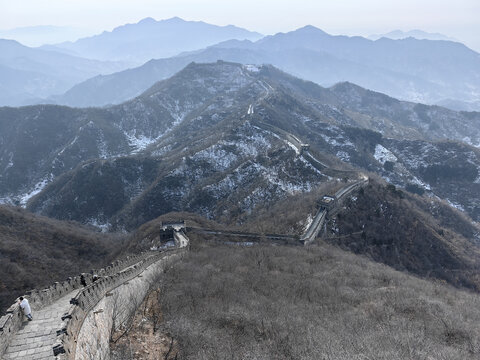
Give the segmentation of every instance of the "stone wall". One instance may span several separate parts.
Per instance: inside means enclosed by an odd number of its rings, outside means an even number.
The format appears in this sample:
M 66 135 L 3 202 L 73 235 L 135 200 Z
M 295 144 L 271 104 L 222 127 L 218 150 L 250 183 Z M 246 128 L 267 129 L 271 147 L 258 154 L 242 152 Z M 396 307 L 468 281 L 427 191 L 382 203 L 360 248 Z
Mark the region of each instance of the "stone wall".
M 24 295 L 28 300 L 33 310 L 38 310 L 54 302 L 74 290 L 82 288 L 81 277 L 83 276 L 87 285 L 76 297 L 64 321 L 63 329 L 66 333 L 58 337 L 58 351 L 70 350 L 76 346 L 71 344 L 76 342 L 83 320 L 88 313 L 104 296 L 107 292 L 136 277 L 157 261 L 171 255 L 177 255 L 183 253 L 188 245 L 188 238 L 182 233 L 179 243 L 184 248 L 170 250 L 166 252 L 145 252 L 129 256 L 121 260 L 116 261 L 104 268 L 95 270 L 70 278 L 63 282 L 57 282 L 48 288 L 40 290 L 33 290 Z M 6 315 L 0 318 L 0 359 L 14 334 L 20 329 L 23 321 L 23 314 L 19 306 L 18 299 L 7 310 Z M 99 281 L 93 282 L 93 275 L 99 276 Z
M 37 310 L 49 305 L 75 289 L 79 289 L 82 285 L 80 282 L 81 276 L 83 275 L 87 285 L 92 283 L 92 279 L 94 274 L 101 276 L 108 276 L 116 273 L 123 269 L 132 265 L 151 255 L 149 252 L 139 253 L 111 263 L 108 267 L 97 270 L 93 270 L 89 273 L 85 273 L 68 279 L 62 282 L 57 282 L 48 288 L 40 290 L 34 289 L 23 296 L 28 299 L 33 311 Z M 7 309 L 6 314 L 0 318 L 0 356 L 4 353 L 12 336 L 20 329 L 23 319 L 23 315 L 17 298 L 15 302 Z
M 319 208 L 310 226 L 300 240 L 305 245 L 309 245 L 315 240 L 323 226 L 327 218 L 331 218 L 335 214 L 337 213 L 340 208 L 342 203 L 347 197 L 350 194 L 354 191 L 364 186 L 370 181 L 366 178 L 349 185 L 342 188 L 336 192 L 334 196 L 335 200 L 335 205 L 331 209 L 327 209 L 322 207 Z
M 97 316 L 104 313 L 101 317 L 108 317 L 114 314 L 116 318 L 116 326 L 121 325 L 136 308 L 139 299 L 145 296 L 154 275 L 161 271 L 166 264 L 184 254 L 186 247 L 183 248 L 154 253 L 135 264 L 115 274 L 101 277 L 97 281 L 86 287 L 72 300 L 72 305 L 65 317 L 62 328 L 63 333 L 57 339 L 54 349 L 58 354 L 60 359 L 90 359 L 90 352 L 97 347 L 97 351 L 104 351 L 108 346 L 110 332 L 104 337 L 103 328 L 109 328 L 109 322 Z M 98 330 L 93 331 L 91 324 L 98 321 Z M 87 331 L 82 331 L 85 319 L 90 319 L 85 324 Z M 103 311 L 95 314 L 97 308 Z M 90 333 L 97 334 L 91 337 Z
M 183 253 L 176 252 L 168 255 L 152 264 L 140 273 L 134 277 L 109 290 L 90 310 L 86 315 L 76 337 L 76 341 L 75 348 L 69 348 L 66 354 L 59 358 L 83 360 L 98 359 L 109 359 L 110 350 L 109 345 L 112 330 L 117 329 L 129 319 L 135 312 L 140 305 L 147 294 L 153 282 L 163 271 L 165 267 L 179 258 Z M 64 340 L 68 341 L 68 337 L 74 338 L 73 333 L 65 336 Z
M 83 275 L 87 284 L 91 284 L 92 280 L 93 274 L 105 275 L 110 275 L 115 273 L 122 269 L 138 262 L 149 255 L 147 252 L 135 255 L 129 256 L 121 260 L 118 260 L 103 269 L 93 270 L 89 273 L 85 273 L 75 277 L 71 277 L 62 282 L 57 282 L 48 288 L 39 290 L 36 289 L 26 293 L 24 296 L 29 300 L 32 310 L 38 310 L 54 302 L 70 292 L 81 287 L 80 278 Z M 23 319 L 23 315 L 17 298 L 15 302 L 7 309 L 6 314 L 0 318 L 0 357 L 5 351 L 12 336 L 20 329 Z

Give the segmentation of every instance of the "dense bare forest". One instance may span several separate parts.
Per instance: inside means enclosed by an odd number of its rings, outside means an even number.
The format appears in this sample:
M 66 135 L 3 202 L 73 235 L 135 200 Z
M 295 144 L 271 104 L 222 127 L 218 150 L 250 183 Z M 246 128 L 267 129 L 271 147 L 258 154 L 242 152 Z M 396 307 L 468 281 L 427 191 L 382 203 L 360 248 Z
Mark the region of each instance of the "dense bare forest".
M 197 242 L 184 260 L 166 271 L 158 281 L 147 303 L 140 307 L 136 325 L 123 342 L 116 344 L 113 349 L 117 359 L 152 359 L 161 356 L 167 359 L 387 359 L 475 359 L 480 355 L 479 298 L 472 293 L 455 289 L 441 281 L 426 281 L 320 242 L 317 246 L 306 248 L 278 247 L 257 245 L 253 247 L 209 245 Z M 148 353 L 151 346 L 161 351 L 155 355 Z
M 24 295 L 26 291 L 50 286 L 56 281 L 63 281 L 68 277 L 77 275 L 95 268 L 103 267 L 120 253 L 124 237 L 118 234 L 103 234 L 76 223 L 59 221 L 32 214 L 19 208 L 0 206 L 0 231 L 1 235 L 0 248 L 0 309 L 1 313 L 19 296 Z

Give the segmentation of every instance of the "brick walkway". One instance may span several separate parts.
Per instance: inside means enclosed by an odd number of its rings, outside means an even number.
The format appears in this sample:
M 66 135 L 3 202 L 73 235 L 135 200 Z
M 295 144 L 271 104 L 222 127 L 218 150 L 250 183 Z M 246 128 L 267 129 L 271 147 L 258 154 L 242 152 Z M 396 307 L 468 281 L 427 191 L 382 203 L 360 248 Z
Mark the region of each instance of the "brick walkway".
M 68 310 L 71 306 L 69 302 L 71 298 L 75 297 L 79 290 L 75 290 L 52 304 L 38 311 L 32 312 L 33 321 L 25 321 L 20 329 L 14 336 L 4 355 L 4 360 L 17 359 L 31 360 L 36 359 L 54 359 L 53 352 L 53 345 L 57 339 L 56 331 L 61 329 L 62 322 L 61 318 Z

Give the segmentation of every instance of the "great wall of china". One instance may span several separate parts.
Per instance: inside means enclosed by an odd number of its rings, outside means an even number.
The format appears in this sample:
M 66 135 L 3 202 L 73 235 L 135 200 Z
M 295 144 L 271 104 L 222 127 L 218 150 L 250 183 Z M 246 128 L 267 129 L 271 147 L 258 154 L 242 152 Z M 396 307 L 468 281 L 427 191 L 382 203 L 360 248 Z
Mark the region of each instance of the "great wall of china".
M 80 276 L 74 277 L 43 290 L 35 290 L 26 295 L 30 301 L 36 321 L 26 323 L 17 301 L 7 310 L 7 314 L 0 319 L 0 359 L 79 359 L 83 360 L 96 359 L 108 359 L 110 334 L 115 329 L 122 325 L 129 316 L 134 312 L 148 292 L 154 279 L 172 262 L 183 256 L 188 246 L 188 240 L 182 231 L 175 233 L 178 248 L 172 250 L 141 253 L 116 262 L 105 268 L 83 275 L 87 286 L 82 285 Z M 308 245 L 318 236 L 331 209 L 320 207 L 314 219 L 305 233 L 299 238 L 271 234 L 271 242 L 283 241 L 287 244 Z M 336 207 L 351 193 L 368 182 L 366 178 L 341 188 L 336 194 Z M 230 232 L 220 232 L 204 229 L 198 229 L 206 233 L 238 236 L 265 237 L 265 234 Z M 93 282 L 93 274 L 98 274 L 98 280 Z
M 120 327 L 138 307 L 151 287 L 154 280 L 170 264 L 182 257 L 187 250 L 189 242 L 182 230 L 177 229 L 174 233 L 176 245 L 175 249 L 160 251 L 147 251 L 115 262 L 103 269 L 71 278 L 43 290 L 34 290 L 26 295 L 30 302 L 34 315 L 34 321 L 26 322 L 17 301 L 8 309 L 6 315 L 0 318 L 0 359 L 65 359 L 72 360 L 109 359 L 109 342 L 112 331 Z M 353 177 L 358 179 L 344 186 L 329 198 L 333 201 L 331 206 L 320 205 L 308 229 L 300 236 L 219 231 L 207 229 L 194 229 L 205 234 L 251 238 L 262 238 L 277 243 L 288 245 L 308 245 L 316 239 L 330 213 L 337 211 L 343 200 L 354 191 L 368 183 L 368 178 L 362 174 L 354 171 L 330 168 L 311 154 L 308 144 L 304 144 L 295 136 L 270 124 L 252 121 L 255 125 L 272 132 L 295 147 L 299 156 L 303 156 L 312 166 L 324 173 L 339 177 Z M 253 104 L 248 111 L 248 115 L 253 116 Z M 94 281 L 94 274 L 98 276 L 98 280 Z
M 103 269 L 74 277 L 43 290 L 35 290 L 25 295 L 29 300 L 34 316 L 34 322 L 24 322 L 24 316 L 17 301 L 7 310 L 7 314 L 0 318 L 0 359 L 108 359 L 110 334 L 113 328 L 118 328 L 130 315 L 145 296 L 153 281 L 169 264 L 183 256 L 188 247 L 188 240 L 182 231 L 174 233 L 177 245 L 175 249 L 162 251 L 149 251 L 120 260 Z M 94 274 L 99 279 L 94 281 Z

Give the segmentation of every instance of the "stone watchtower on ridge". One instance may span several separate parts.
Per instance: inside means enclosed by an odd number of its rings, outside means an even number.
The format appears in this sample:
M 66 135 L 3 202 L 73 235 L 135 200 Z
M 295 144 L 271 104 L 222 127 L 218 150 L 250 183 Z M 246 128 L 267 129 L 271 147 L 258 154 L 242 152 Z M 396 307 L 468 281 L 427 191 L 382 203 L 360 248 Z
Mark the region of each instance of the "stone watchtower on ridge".
M 175 232 L 186 232 L 186 223 L 183 219 L 182 221 L 162 221 L 161 225 L 160 226 L 160 244 L 163 245 L 167 243 L 172 241 L 174 242 L 176 241 L 175 236 L 174 237 Z

